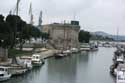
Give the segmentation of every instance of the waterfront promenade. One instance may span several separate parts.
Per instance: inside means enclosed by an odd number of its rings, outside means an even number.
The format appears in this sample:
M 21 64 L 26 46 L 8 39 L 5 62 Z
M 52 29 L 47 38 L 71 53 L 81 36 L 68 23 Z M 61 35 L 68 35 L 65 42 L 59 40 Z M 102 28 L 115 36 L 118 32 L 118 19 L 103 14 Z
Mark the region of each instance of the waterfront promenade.
M 44 59 L 51 57 L 53 57 L 55 53 L 60 52 L 58 50 L 52 49 L 47 49 L 49 50 L 42 52 L 36 54 L 42 55 L 40 56 Z

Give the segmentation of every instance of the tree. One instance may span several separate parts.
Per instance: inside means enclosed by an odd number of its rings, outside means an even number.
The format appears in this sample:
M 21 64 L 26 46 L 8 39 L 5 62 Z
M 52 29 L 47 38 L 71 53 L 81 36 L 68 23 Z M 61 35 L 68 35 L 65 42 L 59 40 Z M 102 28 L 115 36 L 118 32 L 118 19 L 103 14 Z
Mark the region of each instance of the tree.
M 37 28 L 34 26 L 30 24 L 27 24 L 23 19 L 22 21 L 21 17 L 14 15 L 8 15 L 4 21 L 4 16 L 0 15 L 0 30 L 1 28 L 0 33 L 0 46 L 10 48 L 15 48 L 13 47 L 17 44 L 21 45 L 19 46 L 21 50 L 23 46 L 23 45 L 25 42 L 26 41 L 31 39 L 29 38 L 33 38 L 31 37 L 35 38 L 35 39 L 40 37 L 41 33 L 38 28 Z
M 2 61 L 3 61 L 7 60 L 8 56 L 8 49 L 11 45 L 11 33 L 12 35 L 11 30 L 9 24 L 4 20 L 4 16 L 2 15 L 0 15 L 0 52 L 1 56 L 0 54 L 1 57 L 0 57 Z
M 30 41 L 30 38 L 34 38 L 35 39 L 39 38 L 41 33 L 39 30 L 39 29 L 37 29 L 36 27 L 30 24 L 26 24 L 25 22 L 22 21 L 20 24 L 18 28 L 19 28 L 19 32 L 18 32 L 19 34 L 18 34 L 19 43 L 20 43 L 20 50 L 22 50 L 23 45 L 25 43 L 25 41 L 29 40 Z M 20 28 L 19 27 L 20 27 Z
M 84 43 L 89 43 L 90 38 L 91 36 L 89 32 L 82 30 L 80 30 L 79 35 L 79 42 Z
M 49 39 L 49 34 L 47 33 L 42 32 L 41 35 L 42 39 L 46 39 L 45 40 Z
M 20 20 L 17 25 L 17 34 L 16 39 L 18 39 L 18 42 L 20 46 L 20 50 L 22 50 L 23 46 L 23 44 L 24 44 L 26 39 L 27 39 L 29 38 L 25 37 L 26 34 L 24 33 L 27 29 L 26 24 L 26 22 L 21 19 Z M 27 35 L 28 35 L 29 34 L 27 34 Z
M 0 15 L 0 47 L 4 48 L 8 48 L 11 44 L 10 45 L 11 41 L 10 42 L 11 39 L 11 31 L 10 27 L 8 23 L 4 21 L 4 16 Z
M 38 39 L 36 38 L 40 38 L 41 33 L 39 29 L 37 27 L 33 26 L 31 26 L 32 30 L 32 34 L 31 34 L 33 38 Z
M 0 22 L 4 22 L 4 16 L 2 15 L 0 15 Z
M 6 21 L 9 25 L 11 29 L 12 34 L 11 35 L 11 48 L 13 48 L 15 46 L 16 42 L 17 28 L 18 23 L 19 23 L 21 18 L 19 16 L 13 15 L 9 15 L 6 17 Z

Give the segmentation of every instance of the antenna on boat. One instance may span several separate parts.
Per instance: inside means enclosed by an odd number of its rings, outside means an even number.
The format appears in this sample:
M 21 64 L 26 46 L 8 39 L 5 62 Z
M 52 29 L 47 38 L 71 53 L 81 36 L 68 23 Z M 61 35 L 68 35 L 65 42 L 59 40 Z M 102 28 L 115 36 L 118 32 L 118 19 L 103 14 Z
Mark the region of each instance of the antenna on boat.
M 73 19 L 74 20 L 76 20 L 76 12 L 74 12 Z
M 118 41 L 119 29 L 118 27 L 117 30 L 117 41 Z

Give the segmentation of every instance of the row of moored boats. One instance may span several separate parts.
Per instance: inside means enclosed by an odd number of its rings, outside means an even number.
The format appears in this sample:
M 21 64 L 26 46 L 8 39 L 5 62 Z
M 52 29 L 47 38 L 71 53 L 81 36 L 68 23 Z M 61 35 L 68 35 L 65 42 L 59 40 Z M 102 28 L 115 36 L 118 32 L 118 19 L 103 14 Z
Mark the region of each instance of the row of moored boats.
M 97 51 L 98 50 L 98 46 L 96 45 L 92 45 L 94 46 L 90 45 L 92 46 L 85 44 L 87 45 L 81 45 L 80 49 L 76 48 L 72 48 L 69 50 L 62 50 L 59 52 L 55 54 L 55 58 L 60 58 L 72 55 L 74 53 L 79 53 L 81 51 Z
M 4 64 L 0 64 L 0 81 L 4 81 L 9 79 L 13 76 L 16 76 L 24 74 L 28 71 L 33 70 L 31 69 L 35 66 L 36 68 L 36 66 L 40 67 L 41 65 L 45 63 L 44 58 L 39 54 L 33 54 L 32 57 L 25 56 L 21 57 L 13 57 L 12 60 L 11 58 L 7 64 L 3 63 Z M 84 49 L 86 49 L 95 50 L 93 51 L 98 50 L 98 47 L 96 46 L 92 46 L 90 47 L 83 47 L 80 49 L 76 48 L 72 48 L 69 50 L 61 50 L 60 52 L 56 53 L 54 57 L 56 58 L 60 58 L 72 55 L 72 53 L 77 53 L 83 50 L 84 51 L 88 51 Z
M 33 54 L 32 57 L 26 57 L 28 56 L 20 57 L 14 57 L 10 60 L 9 61 L 7 64 L 0 64 L 1 65 L 0 68 L 0 82 L 3 81 L 5 81 L 9 79 L 13 76 L 16 76 L 24 74 L 29 71 L 33 69 L 32 68 L 35 66 L 39 66 L 37 67 L 42 66 L 43 63 L 44 65 L 45 60 L 44 62 L 44 58 L 43 60 L 40 55 L 36 54 Z
M 125 48 L 121 47 L 117 47 L 117 49 L 114 53 L 113 59 L 113 63 L 110 67 L 110 72 L 115 78 L 116 76 L 116 83 L 125 83 Z

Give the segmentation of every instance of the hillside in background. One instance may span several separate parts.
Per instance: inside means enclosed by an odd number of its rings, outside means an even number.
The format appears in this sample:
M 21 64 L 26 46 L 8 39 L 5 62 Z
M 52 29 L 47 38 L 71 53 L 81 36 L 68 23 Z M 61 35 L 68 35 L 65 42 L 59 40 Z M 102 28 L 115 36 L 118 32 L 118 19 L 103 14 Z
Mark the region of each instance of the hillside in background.
M 95 36 L 99 36 L 100 37 L 101 36 L 105 38 L 105 37 L 112 38 L 114 40 L 125 41 L 125 36 L 118 35 L 120 36 L 109 34 L 105 32 L 99 31 L 95 31 L 97 32 L 91 32 L 90 31 L 91 35 Z

